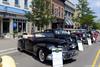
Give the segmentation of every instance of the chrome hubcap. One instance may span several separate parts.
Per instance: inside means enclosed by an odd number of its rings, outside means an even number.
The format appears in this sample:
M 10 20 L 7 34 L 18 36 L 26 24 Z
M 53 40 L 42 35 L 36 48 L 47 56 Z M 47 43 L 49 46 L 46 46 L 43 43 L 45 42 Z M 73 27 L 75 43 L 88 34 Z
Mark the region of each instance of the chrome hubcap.
M 44 62 L 43 61 L 45 60 L 45 56 L 42 49 L 41 51 L 40 49 L 39 53 L 39 57 L 40 61 Z

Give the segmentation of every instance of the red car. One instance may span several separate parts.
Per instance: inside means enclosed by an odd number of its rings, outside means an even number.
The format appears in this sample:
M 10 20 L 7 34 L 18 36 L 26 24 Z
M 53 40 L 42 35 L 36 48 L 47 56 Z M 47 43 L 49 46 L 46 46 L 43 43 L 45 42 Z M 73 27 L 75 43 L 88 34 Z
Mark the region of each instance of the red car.
M 98 38 L 99 32 L 97 31 L 91 31 L 93 38 L 94 36 L 95 43 L 97 40 L 97 36 Z

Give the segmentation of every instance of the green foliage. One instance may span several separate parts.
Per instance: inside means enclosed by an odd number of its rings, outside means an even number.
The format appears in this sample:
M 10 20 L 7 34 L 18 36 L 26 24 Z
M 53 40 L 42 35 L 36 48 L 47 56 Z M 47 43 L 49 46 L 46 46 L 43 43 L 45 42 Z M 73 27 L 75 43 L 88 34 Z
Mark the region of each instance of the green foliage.
M 100 23 L 94 23 L 92 28 L 95 29 L 99 29 L 100 31 Z
M 31 5 L 32 11 L 32 12 L 27 13 L 26 16 L 29 20 L 30 21 L 34 24 L 36 25 L 34 26 L 36 26 L 41 30 L 45 27 L 43 26 L 48 26 L 49 24 L 49 22 L 50 24 L 53 19 L 53 17 L 51 13 L 51 9 L 50 2 L 47 0 L 48 1 L 44 0 L 32 0 L 31 4 L 33 5 Z
M 95 21 L 97 23 L 94 23 L 92 28 L 95 29 L 99 29 L 100 31 L 100 19 L 99 19 Z
M 87 0 L 78 0 L 77 9 L 79 12 L 78 19 L 77 17 L 78 22 L 82 25 L 87 24 L 88 26 L 92 26 L 94 22 L 94 18 L 96 18 L 96 16 L 92 15 L 95 13 L 90 9 L 91 8 L 87 6 L 89 5 Z
M 86 24 L 90 26 L 94 23 L 94 20 L 95 16 L 91 15 L 86 15 L 82 17 L 81 16 L 80 21 L 81 25 L 82 25 Z

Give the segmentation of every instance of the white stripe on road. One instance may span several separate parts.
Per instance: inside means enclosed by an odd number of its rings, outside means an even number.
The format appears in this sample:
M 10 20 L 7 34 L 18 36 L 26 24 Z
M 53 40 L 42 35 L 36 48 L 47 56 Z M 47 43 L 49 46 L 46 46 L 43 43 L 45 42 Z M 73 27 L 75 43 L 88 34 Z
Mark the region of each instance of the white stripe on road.
M 0 53 L 9 51 L 16 50 L 16 48 L 8 48 L 10 49 L 0 50 Z
M 1 50 L 0 51 L 0 55 L 4 55 L 13 53 L 18 52 L 16 48 L 9 48 L 11 49 Z
M 6 52 L 4 53 L 0 53 L 0 56 L 9 54 L 14 53 L 19 51 L 15 50 L 13 51 Z

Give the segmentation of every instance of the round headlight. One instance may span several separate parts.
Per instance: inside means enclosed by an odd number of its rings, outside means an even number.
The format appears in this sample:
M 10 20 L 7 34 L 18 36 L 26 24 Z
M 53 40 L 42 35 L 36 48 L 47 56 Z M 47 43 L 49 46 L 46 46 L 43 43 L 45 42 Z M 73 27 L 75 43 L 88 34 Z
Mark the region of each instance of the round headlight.
M 48 49 L 51 50 L 56 47 L 54 46 L 48 46 Z
M 92 35 L 88 34 L 89 37 Z
M 77 45 L 73 44 L 69 46 L 72 48 L 76 48 L 76 46 Z
M 83 34 L 83 37 L 85 37 L 85 34 Z

